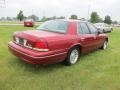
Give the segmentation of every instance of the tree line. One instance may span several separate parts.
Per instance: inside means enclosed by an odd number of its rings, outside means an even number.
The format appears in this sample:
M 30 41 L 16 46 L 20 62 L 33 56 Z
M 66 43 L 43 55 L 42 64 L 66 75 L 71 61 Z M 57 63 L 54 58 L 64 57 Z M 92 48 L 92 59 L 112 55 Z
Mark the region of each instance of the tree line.
M 6 17 L 6 21 L 7 20 L 16 20 L 23 21 L 25 19 L 33 19 L 35 21 L 40 21 L 43 22 L 48 20 L 59 19 L 65 19 L 65 17 L 64 16 L 56 17 L 57 16 L 49 17 L 44 17 L 46 16 L 43 17 L 39 20 L 39 17 L 33 14 L 27 17 L 25 16 L 24 15 L 22 10 L 21 9 L 17 15 L 18 16 L 14 18 Z M 103 20 L 100 16 L 99 16 L 97 12 L 92 12 L 90 16 L 90 17 L 89 21 L 93 23 L 103 22 L 109 24 L 113 23 L 117 24 L 117 21 L 112 21 L 110 16 L 108 15 L 107 14 Z M 72 15 L 71 14 L 70 19 L 78 19 L 78 16 L 76 15 Z M 4 20 L 5 18 L 3 17 L 0 19 Z M 86 20 L 84 18 L 81 19 Z
M 91 15 L 90 21 L 93 23 L 103 22 L 109 24 L 113 23 L 112 22 L 111 17 L 108 15 L 105 16 L 104 20 L 102 20 L 102 19 L 98 14 L 97 12 L 92 12 Z
M 23 11 L 19 10 L 21 11 L 17 14 L 17 19 L 21 21 L 25 19 L 33 19 L 35 21 L 39 21 L 43 22 L 48 20 L 59 19 L 65 19 L 65 17 L 64 16 L 56 17 L 57 16 L 49 17 L 45 17 L 45 16 L 41 18 L 43 19 L 39 20 L 39 17 L 35 15 L 34 14 L 27 17 L 23 15 Z
M 113 22 L 113 23 L 118 21 L 114 21 L 114 22 L 112 21 L 110 16 L 108 15 L 105 16 L 104 20 L 99 16 L 97 12 L 92 12 L 90 18 L 90 20 L 89 21 L 93 23 L 96 23 L 103 22 L 107 24 L 111 24 Z M 69 19 L 78 19 L 77 15 L 71 15 L 71 18 Z
M 104 20 L 99 16 L 97 12 L 92 12 L 90 18 L 90 20 L 89 21 L 93 23 L 103 22 L 109 24 L 113 23 L 112 22 L 111 17 L 109 15 L 105 16 Z M 52 16 L 54 17 L 46 18 L 48 17 L 44 17 L 39 21 L 45 21 L 53 19 L 64 19 L 66 18 L 62 16 L 60 17 Z M 23 10 L 22 12 L 21 10 L 17 16 L 17 19 L 21 20 L 20 21 L 24 19 L 25 18 L 23 14 Z M 31 18 L 36 21 L 37 19 L 38 21 L 38 17 L 34 15 L 32 15 L 27 18 Z M 70 19 L 78 19 L 77 15 L 71 15 Z

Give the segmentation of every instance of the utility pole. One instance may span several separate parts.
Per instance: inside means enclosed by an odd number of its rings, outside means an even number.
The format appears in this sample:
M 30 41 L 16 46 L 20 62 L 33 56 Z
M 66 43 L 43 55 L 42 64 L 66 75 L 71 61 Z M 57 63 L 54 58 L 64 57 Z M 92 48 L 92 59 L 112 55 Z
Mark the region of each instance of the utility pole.
M 88 21 L 90 19 L 90 15 L 91 5 L 88 5 Z
M 90 0 L 89 4 L 88 5 L 88 21 L 90 19 L 90 15 L 92 10 L 93 0 Z

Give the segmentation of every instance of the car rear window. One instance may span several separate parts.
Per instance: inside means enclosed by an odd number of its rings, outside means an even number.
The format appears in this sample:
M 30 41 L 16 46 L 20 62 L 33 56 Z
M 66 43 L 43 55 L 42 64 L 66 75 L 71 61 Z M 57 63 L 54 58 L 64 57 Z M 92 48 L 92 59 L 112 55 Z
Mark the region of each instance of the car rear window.
M 29 22 L 34 21 L 31 19 L 27 19 L 24 21 Z
M 68 22 L 67 21 L 63 21 L 57 20 L 59 21 L 55 20 L 50 20 L 52 21 L 48 21 L 44 23 L 37 28 L 39 30 L 43 30 L 53 32 L 66 33 L 67 31 L 68 26 Z

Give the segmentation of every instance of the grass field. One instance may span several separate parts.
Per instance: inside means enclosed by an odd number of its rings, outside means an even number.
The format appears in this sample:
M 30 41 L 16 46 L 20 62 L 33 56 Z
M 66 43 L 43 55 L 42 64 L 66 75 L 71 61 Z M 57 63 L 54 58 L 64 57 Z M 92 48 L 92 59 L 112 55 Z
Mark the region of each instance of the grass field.
M 69 67 L 62 64 L 61 63 L 52 65 L 35 67 L 35 66 L 27 64 L 22 61 L 11 54 L 8 50 L 7 46 L 8 42 L 12 39 L 12 33 L 16 31 L 21 30 L 34 29 L 32 28 L 27 28 L 20 26 L 0 26 L 0 90 L 120 90 L 120 29 L 114 29 L 114 31 L 113 32 L 109 34 L 109 45 L 108 49 L 104 50 L 98 50 L 88 54 L 81 57 L 80 61 L 75 65 Z
M 17 21 L 12 22 L 14 21 L 0 21 L 0 24 L 5 25 L 3 24 L 7 25 L 5 24 L 11 24 L 9 25 L 14 24 L 23 24 L 25 22 L 21 21 L 23 22 Z M 35 22 L 35 24 L 39 25 L 40 24 L 43 22 Z

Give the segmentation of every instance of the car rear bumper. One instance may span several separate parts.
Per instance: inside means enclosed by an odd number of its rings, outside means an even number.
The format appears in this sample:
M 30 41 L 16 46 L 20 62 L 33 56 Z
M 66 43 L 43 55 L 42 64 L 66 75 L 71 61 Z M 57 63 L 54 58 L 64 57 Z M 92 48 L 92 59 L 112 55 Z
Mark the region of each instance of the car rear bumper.
M 32 64 L 51 64 L 63 61 L 66 57 L 67 56 L 67 52 L 65 50 L 63 51 L 64 50 L 54 51 L 43 52 L 39 52 L 23 47 L 18 45 L 12 42 L 9 42 L 8 47 L 11 52 L 11 53 L 20 58 L 26 62 Z
M 34 26 L 34 23 L 26 22 L 25 21 L 24 26 L 26 26 L 30 27 Z

